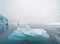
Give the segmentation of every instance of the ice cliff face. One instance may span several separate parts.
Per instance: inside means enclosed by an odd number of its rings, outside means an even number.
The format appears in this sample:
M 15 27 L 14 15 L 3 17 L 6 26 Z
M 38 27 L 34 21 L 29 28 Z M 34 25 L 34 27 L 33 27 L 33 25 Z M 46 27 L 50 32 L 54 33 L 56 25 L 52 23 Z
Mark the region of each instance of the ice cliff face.
M 0 33 L 2 33 L 6 31 L 7 31 L 8 27 L 8 22 L 7 18 L 3 17 L 5 16 L 0 15 Z

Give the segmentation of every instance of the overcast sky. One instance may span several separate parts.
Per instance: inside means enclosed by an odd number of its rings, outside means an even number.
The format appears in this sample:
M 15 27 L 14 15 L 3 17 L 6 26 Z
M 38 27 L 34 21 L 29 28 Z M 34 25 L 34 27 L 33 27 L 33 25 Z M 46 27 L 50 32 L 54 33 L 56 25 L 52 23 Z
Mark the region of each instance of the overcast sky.
M 11 20 L 13 22 L 20 22 L 21 21 L 25 23 L 49 23 L 60 22 L 59 17 L 60 19 L 60 10 L 59 5 L 60 7 L 59 0 L 0 0 L 0 14 L 1 14 L 8 17 L 10 21 Z

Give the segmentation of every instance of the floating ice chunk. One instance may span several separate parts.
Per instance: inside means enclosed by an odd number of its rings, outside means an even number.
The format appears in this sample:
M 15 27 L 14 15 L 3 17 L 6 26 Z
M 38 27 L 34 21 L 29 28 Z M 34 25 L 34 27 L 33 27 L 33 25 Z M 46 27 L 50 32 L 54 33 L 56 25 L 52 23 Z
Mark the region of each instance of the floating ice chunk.
M 8 39 L 11 40 L 45 40 L 49 38 L 49 35 L 46 33 L 48 32 L 43 29 L 40 29 L 36 28 L 38 29 L 26 28 L 16 28 L 18 29 L 13 32 L 11 32 L 13 33 L 9 35 Z
M 8 29 L 8 19 L 5 17 L 1 15 L 0 16 L 0 34 L 1 34 L 7 31 Z

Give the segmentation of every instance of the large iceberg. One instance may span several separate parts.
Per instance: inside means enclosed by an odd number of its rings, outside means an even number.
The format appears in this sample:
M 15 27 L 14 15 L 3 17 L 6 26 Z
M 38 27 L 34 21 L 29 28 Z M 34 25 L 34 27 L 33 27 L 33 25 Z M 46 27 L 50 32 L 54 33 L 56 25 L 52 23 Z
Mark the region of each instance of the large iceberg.
M 8 27 L 8 19 L 5 17 L 1 15 L 0 16 L 0 34 L 1 34 L 7 31 Z
M 10 40 L 29 40 L 34 41 L 38 40 L 36 41 L 43 40 L 47 40 L 49 37 L 50 36 L 46 33 L 48 32 L 43 29 L 36 28 L 36 29 L 26 27 L 24 28 L 18 28 L 9 35 L 8 38 Z

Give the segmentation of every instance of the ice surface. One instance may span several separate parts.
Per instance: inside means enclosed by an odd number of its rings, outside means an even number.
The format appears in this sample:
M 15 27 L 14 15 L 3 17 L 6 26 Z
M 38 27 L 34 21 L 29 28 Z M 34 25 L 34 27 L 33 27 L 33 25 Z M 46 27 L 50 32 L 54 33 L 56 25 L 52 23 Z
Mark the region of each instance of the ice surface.
M 29 28 L 25 27 L 27 28 L 16 28 L 18 29 L 14 31 L 9 35 L 8 39 L 11 40 L 34 40 L 32 41 L 37 40 L 45 40 L 49 38 L 49 34 L 48 36 L 47 31 L 43 30 L 45 29 L 41 29 L 35 28 L 37 29 Z
M 0 16 L 0 34 L 5 32 L 6 30 L 7 32 L 8 26 L 8 22 L 7 18 L 1 15 Z

